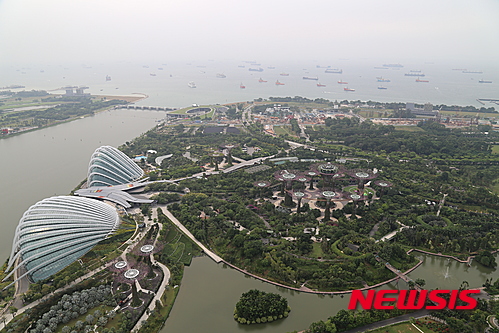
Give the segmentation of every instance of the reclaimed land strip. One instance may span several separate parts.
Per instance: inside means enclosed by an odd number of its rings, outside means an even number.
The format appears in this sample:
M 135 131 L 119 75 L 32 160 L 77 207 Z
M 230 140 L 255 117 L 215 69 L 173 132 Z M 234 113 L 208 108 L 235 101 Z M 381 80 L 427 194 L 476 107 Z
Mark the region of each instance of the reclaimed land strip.
M 272 281 L 251 273 L 247 272 L 247 271 L 227 262 L 228 261 L 222 260 L 222 262 L 230 267 L 256 279 L 284 288 L 296 291 L 314 294 L 333 295 L 339 295 L 352 293 L 352 290 L 340 291 L 329 292 L 325 291 L 317 291 L 304 287 L 298 288 L 292 287 L 276 282 Z M 398 276 L 391 279 L 377 284 L 372 286 L 368 286 L 357 290 L 363 291 L 373 289 L 392 282 L 398 279 Z M 421 259 L 417 264 L 402 274 L 406 275 L 418 267 L 423 263 L 423 262 Z

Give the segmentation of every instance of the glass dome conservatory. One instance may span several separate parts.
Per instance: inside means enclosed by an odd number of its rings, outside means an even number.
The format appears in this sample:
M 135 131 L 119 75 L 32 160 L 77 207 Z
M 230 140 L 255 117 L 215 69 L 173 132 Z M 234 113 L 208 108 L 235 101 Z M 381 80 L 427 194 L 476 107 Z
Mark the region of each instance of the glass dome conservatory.
M 89 187 L 99 187 L 125 184 L 136 180 L 142 177 L 144 174 L 143 170 L 131 159 L 122 152 L 115 148 L 110 146 L 101 146 L 95 150 L 91 157 L 88 170 L 87 183 Z
M 82 197 L 68 196 L 58 196 L 45 199 L 30 207 L 23 215 L 16 229 L 7 270 L 12 266 L 16 266 L 6 279 L 19 267 L 23 266 L 25 269 L 19 275 L 18 280 L 27 275 L 31 281 L 36 282 L 45 279 L 61 270 L 81 257 L 100 241 L 116 230 L 119 224 L 119 217 L 115 209 L 111 206 L 99 201 Z

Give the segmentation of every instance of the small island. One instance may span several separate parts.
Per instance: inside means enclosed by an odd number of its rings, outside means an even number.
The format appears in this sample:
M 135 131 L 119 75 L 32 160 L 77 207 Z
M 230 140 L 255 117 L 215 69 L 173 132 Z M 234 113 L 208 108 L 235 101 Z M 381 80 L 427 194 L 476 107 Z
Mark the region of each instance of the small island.
M 234 319 L 241 324 L 257 324 L 270 322 L 287 317 L 290 311 L 286 298 L 274 293 L 269 293 L 254 289 L 242 294 L 242 295 L 234 310 Z

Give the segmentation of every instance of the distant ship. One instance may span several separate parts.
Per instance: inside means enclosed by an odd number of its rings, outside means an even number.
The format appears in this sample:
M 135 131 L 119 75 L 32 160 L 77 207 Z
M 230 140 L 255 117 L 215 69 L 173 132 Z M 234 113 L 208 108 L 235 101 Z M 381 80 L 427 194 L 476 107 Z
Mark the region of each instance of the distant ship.
M 342 72 L 343 74 L 342 69 L 331 69 L 329 68 L 325 70 L 325 73 L 342 74 Z
M 404 66 L 398 63 L 396 64 L 383 64 L 383 67 L 400 68 L 404 67 Z
M 264 83 L 268 81 L 262 79 L 261 77 L 259 80 L 260 83 Z
M 493 82 L 489 80 L 485 80 L 481 79 L 483 80 L 479 80 L 479 83 L 491 83 Z
M 377 81 L 380 82 L 390 82 L 390 80 L 389 79 L 385 79 L 382 77 L 377 77 Z
M 423 77 L 426 75 L 422 73 L 411 73 L 413 72 L 404 74 L 406 76 L 414 76 Z
M 427 83 L 430 81 L 426 80 L 422 80 L 418 78 L 417 77 L 416 82 L 422 82 Z
M 196 88 L 196 84 L 192 81 L 188 83 L 188 87 L 192 88 Z
M 163 70 L 163 68 L 161 67 L 159 67 L 158 70 Z
M 285 72 L 279 74 L 282 76 L 289 76 L 289 74 L 287 73 L 283 73 Z
M 347 84 L 349 83 L 341 80 L 340 80 L 336 82 L 339 84 Z
M 245 66 L 243 65 L 238 65 L 239 68 L 245 68 Z
M 270 66 L 266 68 L 270 69 L 275 69 L 275 67 L 273 66 Z
M 240 89 L 245 89 L 246 88 L 241 82 L 240 87 Z
M 415 73 L 419 73 L 422 71 L 420 70 L 410 70 L 410 72 Z
M 285 84 L 280 82 L 277 80 L 275 84 L 278 85 L 285 85 Z
M 225 76 L 223 73 L 220 73 L 216 74 L 216 77 L 219 78 L 226 78 L 226 74 Z
M 384 90 L 388 88 L 383 86 L 378 86 L 378 89 Z
M 150 76 L 156 76 L 156 74 L 154 73 L 150 73 Z
M 349 91 L 354 92 L 355 90 L 356 89 L 352 89 L 350 88 L 346 87 L 345 86 L 344 91 Z
M 473 74 L 483 74 L 483 72 L 481 71 L 473 71 L 463 70 L 462 73 Z
M 326 87 L 326 85 L 319 83 L 317 83 L 317 87 Z
M 251 71 L 262 72 L 263 70 L 264 69 L 260 67 L 258 68 L 250 68 L 247 70 Z
M 312 77 L 304 76 L 303 79 L 306 80 L 318 80 L 318 77 Z
M 107 75 L 106 77 L 106 81 L 111 81 L 111 76 Z

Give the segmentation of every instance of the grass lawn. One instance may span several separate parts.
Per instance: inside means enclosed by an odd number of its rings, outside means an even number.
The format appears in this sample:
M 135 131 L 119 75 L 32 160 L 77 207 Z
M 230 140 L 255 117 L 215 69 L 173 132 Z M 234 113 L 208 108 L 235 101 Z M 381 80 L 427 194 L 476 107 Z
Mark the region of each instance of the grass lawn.
M 320 258 L 318 257 L 324 258 L 324 254 L 321 248 L 321 244 L 319 243 L 314 242 L 312 245 L 313 247 L 312 251 L 307 255 L 313 258 Z
M 295 133 L 291 131 L 291 126 L 285 125 L 283 126 L 274 126 L 273 128 L 276 135 L 285 135 L 296 136 L 296 134 Z
M 406 131 L 413 132 L 424 131 L 423 129 L 417 126 L 394 126 L 395 130 Z
M 414 327 L 414 326 L 407 322 L 406 323 L 402 323 L 390 326 L 384 327 L 376 330 L 368 331 L 371 333 L 419 333 L 421 332 Z M 436 333 L 436 332 L 425 327 L 418 326 L 419 329 L 425 333 Z
M 481 119 L 486 118 L 494 118 L 499 116 L 499 114 L 495 113 L 472 112 L 452 111 L 440 111 L 441 114 L 446 116 L 461 117 L 475 117 L 478 115 Z
M 208 105 L 198 105 L 200 106 L 193 107 L 189 107 L 181 109 L 171 112 L 169 113 L 174 114 L 183 114 L 187 115 L 189 110 L 200 108 L 212 108 L 213 110 L 215 109 Z
M 495 154 L 499 154 L 499 145 L 493 145 L 492 148 L 492 153 Z
M 374 195 L 375 194 L 375 190 L 371 188 L 367 187 L 365 187 L 364 190 L 364 194 L 366 195 L 370 194 Z M 352 185 L 344 188 L 344 191 L 349 192 L 355 192 L 353 191 L 357 189 L 357 187 L 356 185 Z

